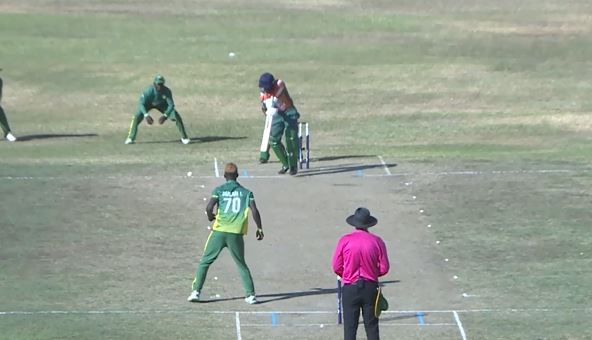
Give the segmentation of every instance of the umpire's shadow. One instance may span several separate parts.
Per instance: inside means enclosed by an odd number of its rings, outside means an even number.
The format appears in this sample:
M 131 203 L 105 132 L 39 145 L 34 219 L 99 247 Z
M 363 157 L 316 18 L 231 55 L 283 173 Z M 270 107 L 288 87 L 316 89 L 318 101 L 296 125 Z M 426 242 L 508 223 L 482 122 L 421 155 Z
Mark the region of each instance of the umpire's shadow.
M 36 134 L 20 136 L 17 136 L 17 142 L 29 141 L 39 139 L 63 138 L 77 138 L 92 137 L 96 137 L 99 135 L 95 133 L 82 133 L 80 134 Z

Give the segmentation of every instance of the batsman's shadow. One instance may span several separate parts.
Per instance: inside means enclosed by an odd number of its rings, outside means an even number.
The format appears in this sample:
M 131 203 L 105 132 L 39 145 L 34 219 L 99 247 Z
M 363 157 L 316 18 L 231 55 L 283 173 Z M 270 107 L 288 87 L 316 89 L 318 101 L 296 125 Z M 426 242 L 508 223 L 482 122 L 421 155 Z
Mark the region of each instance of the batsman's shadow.
M 80 134 L 34 134 L 30 135 L 18 136 L 17 142 L 29 141 L 39 139 L 63 138 L 77 138 L 92 137 L 96 137 L 99 135 L 95 133 L 82 133 Z
M 311 158 L 312 161 L 319 161 L 319 162 L 345 159 L 362 158 L 376 158 L 376 155 L 342 155 L 340 156 L 326 156 L 315 158 Z
M 389 168 L 398 166 L 396 163 L 390 163 L 388 164 L 342 164 L 333 166 L 329 166 L 317 168 L 305 169 L 299 171 L 296 177 L 308 177 L 322 175 L 341 173 L 350 172 L 357 172 L 370 169 L 381 168 Z

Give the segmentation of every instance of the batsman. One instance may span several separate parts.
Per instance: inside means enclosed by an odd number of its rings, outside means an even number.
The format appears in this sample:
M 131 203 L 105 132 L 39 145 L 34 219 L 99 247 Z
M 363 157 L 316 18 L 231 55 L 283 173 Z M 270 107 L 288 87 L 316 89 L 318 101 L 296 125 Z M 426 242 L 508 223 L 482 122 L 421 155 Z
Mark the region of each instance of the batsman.
M 137 134 L 138 126 L 145 118 L 148 125 L 153 125 L 153 119 L 148 113 L 151 109 L 155 109 L 162 113 L 158 121 L 161 125 L 167 120 L 175 121 L 178 129 L 181 135 L 181 142 L 184 144 L 189 144 L 190 140 L 187 135 L 181 115 L 176 111 L 173 99 L 172 92 L 169 87 L 165 86 L 165 78 L 159 74 L 154 77 L 153 84 L 145 89 L 139 99 L 138 109 L 133 117 L 125 144 L 134 144 Z
M 262 106 L 262 110 L 266 116 L 266 125 L 261 145 L 260 154 L 260 163 L 266 163 L 269 159 L 269 143 L 276 156 L 283 165 L 278 174 L 284 174 L 289 171 L 290 175 L 297 175 L 298 167 L 298 136 L 297 136 L 299 113 L 294 105 L 291 97 L 283 80 L 279 79 L 275 79 L 271 73 L 264 73 L 259 77 L 260 98 Z M 285 131 L 285 138 L 286 146 L 282 145 L 281 138 Z

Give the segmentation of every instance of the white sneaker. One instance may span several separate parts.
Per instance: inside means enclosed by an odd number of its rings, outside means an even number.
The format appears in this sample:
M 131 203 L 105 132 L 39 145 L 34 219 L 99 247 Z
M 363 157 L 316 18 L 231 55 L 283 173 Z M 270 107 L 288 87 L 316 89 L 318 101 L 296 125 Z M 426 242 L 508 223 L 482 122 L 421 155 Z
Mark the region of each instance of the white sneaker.
M 134 144 L 134 141 L 132 139 L 128 138 L 125 140 L 125 144 L 127 145 L 130 144 Z
M 6 136 L 6 139 L 11 142 L 15 142 L 17 139 L 13 134 L 9 132 Z
M 251 295 L 251 296 L 245 298 L 245 302 L 247 302 L 247 303 L 252 305 L 253 304 L 257 304 L 258 302 L 255 295 Z
M 199 300 L 199 292 L 198 292 L 194 290 L 191 294 L 187 299 L 188 302 L 198 302 Z
M 186 145 L 190 143 L 190 139 L 188 138 L 183 138 L 182 137 L 181 142 Z

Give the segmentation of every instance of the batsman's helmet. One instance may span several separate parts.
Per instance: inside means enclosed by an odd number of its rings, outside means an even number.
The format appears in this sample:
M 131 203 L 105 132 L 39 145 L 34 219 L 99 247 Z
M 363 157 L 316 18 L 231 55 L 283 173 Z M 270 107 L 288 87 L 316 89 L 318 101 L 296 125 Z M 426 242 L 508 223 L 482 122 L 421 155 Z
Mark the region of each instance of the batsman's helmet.
M 271 91 L 273 84 L 275 80 L 273 75 L 270 73 L 264 73 L 260 76 L 259 81 L 259 88 L 263 91 Z
M 165 79 L 162 75 L 158 74 L 157 74 L 154 79 L 154 84 L 163 85 L 165 83 Z

